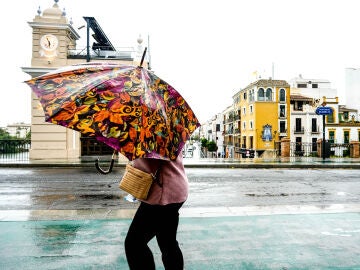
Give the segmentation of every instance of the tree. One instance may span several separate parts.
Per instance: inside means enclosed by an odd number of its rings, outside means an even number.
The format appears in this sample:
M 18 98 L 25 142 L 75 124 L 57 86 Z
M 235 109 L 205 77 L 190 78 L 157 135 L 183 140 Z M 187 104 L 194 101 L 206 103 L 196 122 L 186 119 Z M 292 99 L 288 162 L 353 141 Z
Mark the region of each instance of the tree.
M 209 152 L 213 152 L 217 151 L 218 148 L 215 141 L 208 141 L 207 144 L 207 148 Z
M 0 129 L 0 139 L 11 139 L 12 137 L 5 129 L 1 128 Z
M 201 138 L 201 147 L 203 148 L 207 148 L 207 146 L 208 140 L 205 138 Z

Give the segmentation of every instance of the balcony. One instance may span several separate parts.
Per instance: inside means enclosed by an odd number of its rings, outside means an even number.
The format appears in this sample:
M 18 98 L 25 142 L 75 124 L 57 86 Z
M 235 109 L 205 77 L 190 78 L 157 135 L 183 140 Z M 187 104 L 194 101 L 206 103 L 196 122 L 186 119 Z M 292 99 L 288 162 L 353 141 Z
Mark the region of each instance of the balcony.
M 312 126 L 311 133 L 312 134 L 320 134 L 320 130 L 319 126 Z
M 298 126 L 294 128 L 294 134 L 304 134 L 304 126 L 298 127 L 300 126 Z
M 230 123 L 234 122 L 234 117 L 230 117 L 226 119 L 225 122 L 226 123 Z

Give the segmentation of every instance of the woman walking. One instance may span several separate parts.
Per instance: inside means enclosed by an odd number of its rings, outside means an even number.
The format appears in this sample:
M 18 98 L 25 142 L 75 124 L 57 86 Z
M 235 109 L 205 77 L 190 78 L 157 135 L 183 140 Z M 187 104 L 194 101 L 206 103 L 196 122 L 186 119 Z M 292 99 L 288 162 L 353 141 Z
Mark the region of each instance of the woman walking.
M 151 173 L 155 173 L 158 169 L 158 179 L 159 183 L 154 182 L 149 192 L 148 198 L 140 203 L 139 207 L 129 228 L 125 241 L 125 248 L 128 264 L 131 270 L 155 270 L 155 264 L 153 254 L 148 246 L 148 242 L 155 237 L 161 251 L 163 264 L 166 270 L 182 270 L 184 267 L 183 255 L 176 239 L 179 220 L 179 210 L 187 198 L 188 194 L 188 181 L 183 164 L 182 155 L 180 154 L 175 161 L 169 161 L 147 158 L 141 158 L 133 161 L 133 166 L 139 169 Z

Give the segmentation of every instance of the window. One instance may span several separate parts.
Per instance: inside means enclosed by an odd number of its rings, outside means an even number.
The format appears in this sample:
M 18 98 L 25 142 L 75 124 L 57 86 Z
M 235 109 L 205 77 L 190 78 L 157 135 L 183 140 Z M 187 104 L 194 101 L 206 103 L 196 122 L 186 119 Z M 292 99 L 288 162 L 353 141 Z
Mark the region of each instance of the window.
M 314 132 L 318 132 L 317 127 L 317 118 L 312 118 L 312 126 L 311 131 Z
M 295 148 L 296 154 L 297 155 L 301 154 L 302 142 L 302 138 L 300 137 L 296 137 L 296 144 Z
M 279 100 L 281 101 L 279 102 L 285 102 L 286 98 L 285 91 L 284 89 L 280 89 L 280 95 L 278 96 L 280 96 Z
M 246 115 L 246 108 L 244 106 L 243 111 L 243 115 Z
M 318 88 L 318 84 L 317 83 L 313 83 L 315 84 L 312 84 L 312 88 Z
M 294 110 L 297 111 L 302 111 L 303 109 L 303 101 L 295 101 L 294 104 Z
M 301 118 L 296 118 L 296 121 L 295 132 L 301 132 L 302 131 L 301 122 Z
M 317 138 L 312 138 L 312 151 L 315 152 L 317 151 Z
M 335 139 L 335 131 L 329 131 L 329 141 L 328 139 L 329 143 L 334 143 Z
M 266 91 L 266 101 L 272 101 L 272 89 L 270 88 L 269 87 Z
M 299 83 L 298 85 L 297 83 L 297 88 L 307 88 L 307 84 L 303 84 Z
M 286 133 L 286 122 L 284 121 L 280 121 L 280 133 Z
M 246 148 L 246 136 L 243 136 L 242 139 L 242 148 Z
M 246 102 L 247 96 L 247 92 L 244 92 L 243 94 L 243 98 Z
M 243 125 L 243 130 L 247 129 L 246 128 L 246 122 L 244 120 Z
M 280 105 L 280 117 L 282 118 L 286 117 L 286 114 L 285 105 Z
M 349 111 L 348 113 L 347 111 L 343 113 L 343 119 L 346 121 L 350 120 L 349 119 Z
M 253 129 L 253 121 L 250 121 L 250 129 Z
M 254 106 L 250 105 L 250 113 L 253 113 L 253 107 Z
M 262 88 L 261 87 L 258 91 L 258 101 L 264 101 L 265 99 L 264 93 L 264 89 Z
M 332 113 L 327 115 L 327 123 L 334 123 L 334 110 L 332 110 Z
M 254 101 L 254 89 L 252 89 L 251 91 L 250 89 L 249 101 Z
M 350 131 L 346 130 L 344 132 L 344 143 L 347 143 L 345 144 L 349 143 L 349 132 Z

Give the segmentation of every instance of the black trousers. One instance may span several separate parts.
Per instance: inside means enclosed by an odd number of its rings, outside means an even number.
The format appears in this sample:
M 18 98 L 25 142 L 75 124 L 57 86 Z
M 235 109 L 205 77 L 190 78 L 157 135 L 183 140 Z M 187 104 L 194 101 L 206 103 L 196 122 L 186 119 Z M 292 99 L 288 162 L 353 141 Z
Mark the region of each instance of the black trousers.
M 125 250 L 128 264 L 131 270 L 155 270 L 155 266 L 153 254 L 148 246 L 148 242 L 155 236 L 162 254 L 162 260 L 166 270 L 183 270 L 184 265 L 183 256 L 176 239 L 177 231 L 179 220 L 179 210 L 183 203 L 178 203 L 166 205 L 150 205 L 142 202 L 139 207 L 129 228 L 125 241 Z

